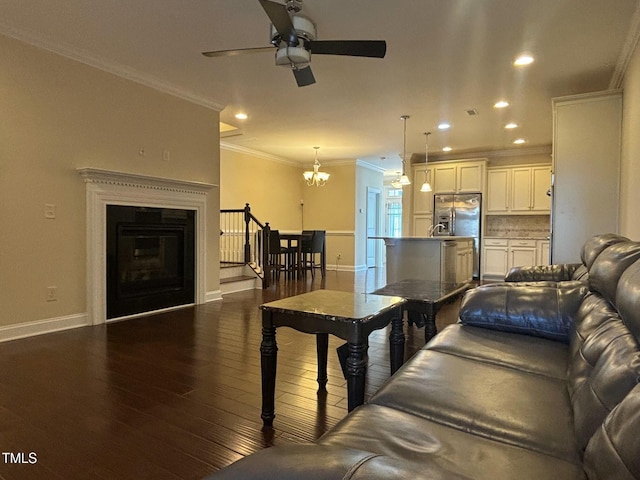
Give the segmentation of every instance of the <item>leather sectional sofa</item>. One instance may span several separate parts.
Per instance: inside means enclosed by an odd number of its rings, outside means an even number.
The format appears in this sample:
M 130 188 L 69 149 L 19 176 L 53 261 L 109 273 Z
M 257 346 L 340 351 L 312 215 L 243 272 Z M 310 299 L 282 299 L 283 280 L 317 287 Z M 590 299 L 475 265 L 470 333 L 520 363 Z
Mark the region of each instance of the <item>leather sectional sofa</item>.
M 491 479 L 554 479 L 640 479 L 640 243 L 602 235 L 587 242 L 582 251 L 582 280 L 567 280 L 578 268 L 558 267 L 562 277 L 537 276 L 529 271 L 525 283 L 512 282 L 482 286 L 467 292 L 460 307 L 460 322 L 447 327 L 413 356 L 366 404 L 354 410 L 314 444 L 268 448 L 247 457 L 212 475 L 210 479 Z

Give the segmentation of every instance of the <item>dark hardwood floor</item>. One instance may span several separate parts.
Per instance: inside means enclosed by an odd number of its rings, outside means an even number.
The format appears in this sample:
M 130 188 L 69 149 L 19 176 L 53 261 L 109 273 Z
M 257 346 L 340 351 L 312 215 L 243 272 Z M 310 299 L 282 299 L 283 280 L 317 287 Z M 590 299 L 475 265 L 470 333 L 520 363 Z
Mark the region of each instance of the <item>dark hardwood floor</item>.
M 330 337 L 327 394 L 317 394 L 315 337 L 286 328 L 278 329 L 278 363 L 274 430 L 263 431 L 260 416 L 261 397 L 260 364 L 261 322 L 259 304 L 319 288 L 358 292 L 371 291 L 382 285 L 374 268 L 365 273 L 328 272 L 325 280 L 282 281 L 270 289 L 229 294 L 221 301 L 127 321 L 51 334 L 0 344 L 0 478 L 4 480 L 53 479 L 198 479 L 263 447 L 313 441 L 346 415 L 346 388 L 335 350 L 343 341 Z M 389 375 L 387 329 L 374 332 L 370 337 L 367 396 L 376 391 Z M 424 344 L 423 330 L 405 326 L 407 335 L 406 358 Z M 439 328 L 456 320 L 459 302 L 444 307 L 438 318 Z

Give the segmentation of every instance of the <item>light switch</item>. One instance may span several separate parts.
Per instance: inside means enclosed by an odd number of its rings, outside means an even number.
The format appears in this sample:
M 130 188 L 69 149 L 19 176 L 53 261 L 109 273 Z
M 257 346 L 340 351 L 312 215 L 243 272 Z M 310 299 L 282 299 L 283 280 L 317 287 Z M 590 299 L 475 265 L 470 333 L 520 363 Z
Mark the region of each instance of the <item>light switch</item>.
M 56 217 L 56 205 L 54 204 L 45 204 L 44 209 L 44 215 L 46 219 L 55 219 Z

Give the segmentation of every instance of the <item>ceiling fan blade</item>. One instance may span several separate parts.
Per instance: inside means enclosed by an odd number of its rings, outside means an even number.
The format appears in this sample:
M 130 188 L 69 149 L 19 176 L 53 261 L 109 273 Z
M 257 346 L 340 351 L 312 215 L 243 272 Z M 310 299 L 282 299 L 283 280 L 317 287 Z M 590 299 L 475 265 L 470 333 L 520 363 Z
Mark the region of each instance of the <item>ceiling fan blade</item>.
M 224 50 L 214 51 L 202 52 L 202 55 L 209 57 L 213 57 L 234 56 L 243 54 L 254 53 L 269 51 L 274 52 L 273 46 L 269 47 L 264 47 L 248 48 L 240 49 Z
M 314 54 L 342 55 L 381 58 L 384 58 L 386 51 L 386 42 L 375 40 L 337 40 L 335 41 L 313 41 L 309 42 L 309 50 Z
M 310 67 L 308 66 L 301 69 L 292 69 L 298 86 L 301 87 L 310 85 L 315 83 L 316 81 Z
M 259 0 L 262 7 L 277 31 L 283 39 L 291 46 L 298 44 L 298 39 L 291 19 L 285 5 L 268 0 Z

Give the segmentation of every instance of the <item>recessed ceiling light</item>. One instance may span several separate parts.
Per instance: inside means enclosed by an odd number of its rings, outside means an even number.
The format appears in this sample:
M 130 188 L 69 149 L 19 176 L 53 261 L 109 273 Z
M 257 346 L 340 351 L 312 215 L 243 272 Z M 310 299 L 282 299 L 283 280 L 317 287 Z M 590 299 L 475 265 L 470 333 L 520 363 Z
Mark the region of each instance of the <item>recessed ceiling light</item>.
M 508 102 L 504 100 L 500 100 L 494 104 L 494 108 L 505 108 L 510 105 L 509 104 Z
M 504 128 L 507 129 L 514 129 L 518 127 L 518 124 L 512 122 L 507 124 L 506 124 Z
M 237 113 L 235 116 L 235 118 L 240 120 L 244 120 L 248 118 L 248 115 L 245 113 Z
M 514 140 L 514 142 L 513 143 L 518 145 L 526 143 L 526 140 L 521 138 Z
M 521 55 L 517 57 L 513 63 L 513 65 L 518 66 L 523 66 L 528 65 L 534 62 L 534 57 L 529 54 L 521 54 Z
M 439 124 L 438 127 L 439 130 L 446 130 L 450 128 L 452 126 L 447 122 L 443 122 Z
M 452 147 L 448 146 L 446 146 L 442 148 L 442 151 L 447 152 L 448 152 L 452 150 Z

